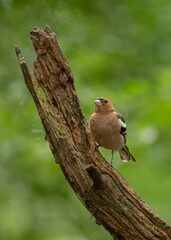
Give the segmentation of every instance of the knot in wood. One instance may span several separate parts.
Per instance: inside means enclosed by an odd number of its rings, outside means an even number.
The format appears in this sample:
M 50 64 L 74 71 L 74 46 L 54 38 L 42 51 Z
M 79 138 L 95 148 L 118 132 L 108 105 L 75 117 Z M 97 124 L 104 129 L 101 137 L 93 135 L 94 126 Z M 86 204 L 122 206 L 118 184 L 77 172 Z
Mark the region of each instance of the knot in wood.
M 101 190 L 105 188 L 106 185 L 104 181 L 101 173 L 99 169 L 92 164 L 90 164 L 86 169 L 86 170 L 90 177 L 93 181 L 94 188 L 97 190 Z

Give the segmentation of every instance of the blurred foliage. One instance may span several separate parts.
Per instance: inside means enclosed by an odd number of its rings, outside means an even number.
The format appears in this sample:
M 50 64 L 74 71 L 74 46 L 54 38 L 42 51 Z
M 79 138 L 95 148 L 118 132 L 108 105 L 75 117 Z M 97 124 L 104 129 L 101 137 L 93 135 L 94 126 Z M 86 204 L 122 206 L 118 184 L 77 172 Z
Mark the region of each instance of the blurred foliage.
M 0 128 L 1 135 L 0 142 L 0 236 L 1 240 L 32 240 L 36 239 L 49 240 L 92 240 L 113 239 L 102 227 L 96 225 L 94 220 L 78 200 L 65 179 L 60 169 L 55 163 L 47 142 L 44 139 L 44 131 L 34 103 L 24 83 L 14 51 L 14 45 L 18 44 L 27 62 L 32 66 L 36 56 L 28 34 L 36 25 L 44 28 L 47 23 L 57 35 L 63 50 L 69 62 L 74 74 L 77 91 L 85 114 L 89 118 L 94 109 L 93 101 L 98 97 L 103 96 L 108 97 L 119 111 L 125 116 L 128 128 L 128 144 L 131 151 L 137 160 L 136 164 L 132 163 L 122 163 L 117 153 L 115 157 L 115 166 L 128 182 L 158 215 L 171 224 L 171 159 L 171 133 L 170 129 L 171 121 L 171 16 L 171 2 L 167 0 L 120 1 L 112 0 L 90 0 L 84 1 L 72 0 L 46 0 L 42 1 L 0 0 L 0 27 L 1 31 L 0 46 Z M 111 151 L 100 149 L 107 161 L 111 156 Z

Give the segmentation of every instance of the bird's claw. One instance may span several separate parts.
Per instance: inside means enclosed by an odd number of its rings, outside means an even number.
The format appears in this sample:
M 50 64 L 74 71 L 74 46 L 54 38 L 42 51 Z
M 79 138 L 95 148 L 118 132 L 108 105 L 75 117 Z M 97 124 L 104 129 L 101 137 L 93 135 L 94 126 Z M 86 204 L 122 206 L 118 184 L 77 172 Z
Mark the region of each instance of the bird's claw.
M 113 167 L 113 163 L 111 162 L 107 164 L 109 164 L 109 166 Z
M 93 150 L 93 156 L 95 152 L 97 150 L 98 150 L 99 147 L 101 147 L 101 145 L 96 145 Z

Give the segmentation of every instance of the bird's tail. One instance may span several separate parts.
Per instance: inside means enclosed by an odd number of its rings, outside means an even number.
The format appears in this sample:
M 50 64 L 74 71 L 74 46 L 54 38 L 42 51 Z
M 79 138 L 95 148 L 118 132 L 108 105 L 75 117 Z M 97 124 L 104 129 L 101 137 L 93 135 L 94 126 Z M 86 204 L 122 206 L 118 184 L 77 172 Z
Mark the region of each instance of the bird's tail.
M 132 161 L 136 162 L 135 158 L 133 157 L 129 150 L 127 146 L 126 145 L 119 151 L 120 157 L 123 161 Z

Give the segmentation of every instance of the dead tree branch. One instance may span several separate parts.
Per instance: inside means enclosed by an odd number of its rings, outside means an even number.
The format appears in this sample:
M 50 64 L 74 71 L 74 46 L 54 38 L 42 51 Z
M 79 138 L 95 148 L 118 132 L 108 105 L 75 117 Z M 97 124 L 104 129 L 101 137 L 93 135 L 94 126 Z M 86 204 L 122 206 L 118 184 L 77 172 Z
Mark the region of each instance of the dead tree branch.
M 44 30 L 36 27 L 30 34 L 37 55 L 37 59 L 34 63 L 34 70 L 28 67 L 22 56 L 18 47 L 15 48 L 21 69 L 27 86 L 34 100 L 46 133 L 46 138 L 49 142 L 51 149 L 56 161 L 60 166 L 67 180 L 80 200 L 95 218 L 97 223 L 103 225 L 110 233 L 114 239 L 133 240 L 156 239 L 167 240 L 171 239 L 171 227 L 160 218 L 147 206 L 119 173 L 107 163 L 97 149 L 94 153 L 95 143 L 90 133 L 87 121 L 81 108 L 77 94 L 75 89 L 73 76 L 68 63 L 61 50 L 55 34 L 53 34 L 48 26 Z M 45 95 L 42 94 L 42 89 Z

